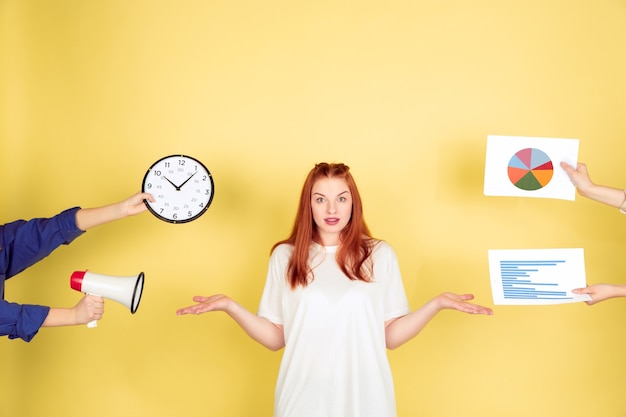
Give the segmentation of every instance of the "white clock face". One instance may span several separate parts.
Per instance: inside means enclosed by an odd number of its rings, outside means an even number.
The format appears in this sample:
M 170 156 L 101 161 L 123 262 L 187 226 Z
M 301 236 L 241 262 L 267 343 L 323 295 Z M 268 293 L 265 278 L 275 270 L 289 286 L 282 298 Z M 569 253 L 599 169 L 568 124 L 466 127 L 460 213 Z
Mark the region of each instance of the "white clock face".
M 154 163 L 147 171 L 143 180 L 142 191 L 152 194 L 156 202 L 145 201 L 148 208 L 159 219 L 172 223 L 185 223 L 196 219 L 204 213 L 211 203 L 214 193 L 214 186 L 212 177 L 208 169 L 199 161 L 191 157 L 183 155 L 172 155 L 163 158 Z

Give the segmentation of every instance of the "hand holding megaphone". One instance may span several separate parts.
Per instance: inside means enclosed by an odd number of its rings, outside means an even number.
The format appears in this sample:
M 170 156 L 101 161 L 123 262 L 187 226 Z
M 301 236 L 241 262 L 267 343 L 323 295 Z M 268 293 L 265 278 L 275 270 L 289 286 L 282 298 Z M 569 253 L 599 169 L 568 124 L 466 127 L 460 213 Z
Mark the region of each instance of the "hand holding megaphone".
M 105 302 L 103 297 L 89 294 L 85 294 L 79 301 L 74 308 L 76 319 L 78 323 L 90 323 L 93 321 L 101 320 L 104 313 L 104 306 Z
M 86 271 L 76 271 L 71 275 L 70 282 L 71 288 L 77 291 L 110 299 L 118 302 L 126 306 L 134 314 L 138 308 L 142 293 L 144 284 L 144 273 L 142 272 L 135 276 L 121 277 L 97 274 Z M 87 324 L 87 327 L 92 328 L 97 326 L 97 321 L 93 320 Z

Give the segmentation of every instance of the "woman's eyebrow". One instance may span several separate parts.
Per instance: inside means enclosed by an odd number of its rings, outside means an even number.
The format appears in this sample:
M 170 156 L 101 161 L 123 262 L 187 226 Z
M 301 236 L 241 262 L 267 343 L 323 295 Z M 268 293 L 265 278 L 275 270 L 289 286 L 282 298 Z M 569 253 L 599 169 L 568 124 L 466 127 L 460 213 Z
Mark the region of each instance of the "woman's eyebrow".
M 326 197 L 327 196 L 320 192 L 313 192 L 312 195 L 318 195 L 324 197 Z M 348 190 L 346 190 L 338 194 L 336 195 L 339 196 L 340 196 L 347 193 L 349 194 L 351 192 Z

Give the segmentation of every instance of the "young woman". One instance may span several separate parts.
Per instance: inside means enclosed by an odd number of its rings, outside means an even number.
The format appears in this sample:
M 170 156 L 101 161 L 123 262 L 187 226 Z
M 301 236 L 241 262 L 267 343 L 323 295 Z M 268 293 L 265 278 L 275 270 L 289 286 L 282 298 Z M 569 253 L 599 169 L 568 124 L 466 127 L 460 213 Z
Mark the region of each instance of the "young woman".
M 147 209 L 143 199 L 154 200 L 150 194 L 138 193 L 120 202 L 101 207 L 84 209 L 77 207 L 66 210 L 50 218 L 39 218 L 28 220 L 19 220 L 0 226 L 0 336 L 7 336 L 11 339 L 18 338 L 28 342 L 36 335 L 41 327 L 50 327 L 85 324 L 93 320 L 101 320 L 104 309 L 104 302 L 102 297 L 86 295 L 72 308 L 54 308 L 38 305 L 22 305 L 4 301 L 4 282 L 47 256 L 62 244 L 68 244 L 89 229 L 96 226 L 143 212 Z
M 565 171 L 574 185 L 577 189 L 580 195 L 590 199 L 612 207 L 618 208 L 622 213 L 626 214 L 626 190 L 608 186 L 595 184 L 590 178 L 586 164 L 580 163 L 575 168 L 564 162 L 561 162 L 561 166 Z M 589 294 L 591 300 L 586 302 L 589 306 L 611 298 L 622 297 L 626 297 L 626 284 L 596 284 L 587 287 L 573 290 L 575 294 Z
M 290 237 L 273 245 L 266 282 L 257 316 L 226 296 L 193 297 L 198 304 L 178 310 L 177 314 L 198 314 L 211 311 L 224 311 L 236 321 L 250 337 L 273 351 L 284 348 L 275 394 L 275 417 L 395 417 L 396 413 L 393 383 L 386 350 L 396 348 L 417 335 L 441 309 L 454 309 L 469 313 L 493 314 L 490 309 L 468 303 L 474 296 L 445 293 L 436 297 L 414 312 L 410 310 L 403 286 L 396 256 L 390 245 L 372 237 L 364 220 L 361 199 L 348 165 L 319 163 L 310 171 L 303 186 L 295 222 Z

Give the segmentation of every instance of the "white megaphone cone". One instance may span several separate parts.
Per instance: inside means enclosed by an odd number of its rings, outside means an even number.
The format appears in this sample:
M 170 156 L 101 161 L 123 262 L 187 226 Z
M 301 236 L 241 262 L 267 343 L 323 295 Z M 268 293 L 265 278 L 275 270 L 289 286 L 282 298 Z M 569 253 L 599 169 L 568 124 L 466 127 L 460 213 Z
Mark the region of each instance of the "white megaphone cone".
M 71 275 L 70 282 L 71 288 L 86 294 L 95 295 L 113 300 L 126 306 L 134 314 L 138 308 L 143 289 L 144 281 L 144 273 L 142 272 L 135 276 L 121 277 L 97 274 L 86 271 L 76 271 Z M 97 327 L 97 321 L 95 320 L 87 324 L 88 327 Z

